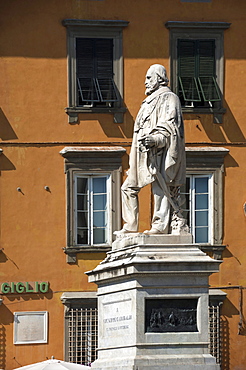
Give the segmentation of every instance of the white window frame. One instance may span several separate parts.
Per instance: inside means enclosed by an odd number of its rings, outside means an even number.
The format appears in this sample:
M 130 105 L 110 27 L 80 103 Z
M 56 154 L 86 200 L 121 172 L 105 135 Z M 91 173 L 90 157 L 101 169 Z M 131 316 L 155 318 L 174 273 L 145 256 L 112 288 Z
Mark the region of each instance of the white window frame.
M 111 228 L 112 222 L 112 178 L 110 173 L 92 173 L 74 172 L 74 188 L 73 193 L 74 191 L 74 245 L 88 245 L 95 246 L 106 245 L 108 246 L 112 244 L 112 226 Z M 92 211 L 93 203 L 93 199 L 92 201 L 93 193 L 91 187 L 91 183 L 92 179 L 97 177 L 98 178 L 102 177 L 107 178 L 106 182 L 107 202 L 107 207 L 106 211 L 107 215 L 107 220 L 106 225 L 107 223 L 106 233 L 107 237 L 105 243 L 94 243 L 93 238 L 93 224 L 92 220 L 93 216 L 93 209 Z M 88 203 L 89 201 L 88 212 L 88 244 L 81 244 L 77 242 L 77 231 L 78 227 L 77 220 L 77 200 L 76 202 L 77 194 L 77 178 L 87 178 L 89 181 L 89 196 Z
M 214 173 L 212 172 L 187 172 L 187 176 L 185 176 L 190 178 L 190 183 L 189 202 L 190 218 L 189 222 L 190 226 L 190 231 L 193 236 L 195 241 L 195 227 L 196 229 L 195 220 L 195 191 L 194 184 L 195 178 L 202 178 L 200 177 L 208 178 L 208 221 L 209 219 L 208 226 L 208 241 L 205 243 L 198 243 L 201 244 L 214 244 L 214 215 L 213 211 L 214 207 L 213 208 L 214 200 Z
M 67 188 L 67 244 L 64 250 L 67 256 L 67 263 L 76 263 L 76 254 L 82 252 L 106 252 L 110 250 L 113 242 L 113 232 L 120 229 L 121 225 L 121 193 L 120 189 L 122 182 L 121 176 L 122 168 L 122 157 L 126 152 L 125 148 L 119 146 L 87 147 L 65 147 L 59 152 L 65 159 L 66 186 Z M 74 186 L 74 178 L 76 174 L 87 175 L 109 175 L 109 189 L 111 193 L 109 200 L 110 221 L 109 238 L 107 244 L 85 245 L 79 245 L 75 244 L 75 216 L 74 212 L 75 206 L 74 199 L 75 195 Z
M 221 259 L 222 253 L 226 245 L 222 245 L 223 239 L 223 232 L 224 228 L 223 221 L 223 209 L 224 197 L 223 193 L 224 187 L 224 158 L 230 151 L 226 148 L 213 146 L 209 147 L 196 147 L 192 146 L 190 147 L 186 147 L 186 173 L 189 174 L 212 175 L 212 182 L 211 186 L 213 198 L 212 199 L 212 208 L 213 217 L 211 237 L 210 243 L 204 244 L 199 244 L 204 252 L 213 253 L 214 259 Z

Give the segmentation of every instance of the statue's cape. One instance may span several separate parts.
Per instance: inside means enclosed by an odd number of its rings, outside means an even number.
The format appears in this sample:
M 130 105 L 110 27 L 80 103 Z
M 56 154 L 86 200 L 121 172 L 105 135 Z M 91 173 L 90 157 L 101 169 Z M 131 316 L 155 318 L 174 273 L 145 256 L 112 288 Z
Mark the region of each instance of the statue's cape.
M 179 99 L 168 87 L 161 87 L 145 99 L 142 104 L 135 122 L 132 146 L 129 160 L 130 168 L 128 172 L 128 179 L 131 187 L 142 187 L 154 181 L 156 172 L 159 171 L 163 177 L 167 185 L 174 186 L 178 186 L 185 183 L 185 169 L 186 165 L 185 158 L 185 152 L 184 131 L 181 107 Z M 153 148 L 146 152 L 139 151 L 139 139 L 149 134 L 153 135 L 158 134 L 163 134 L 166 140 L 166 145 L 161 148 Z

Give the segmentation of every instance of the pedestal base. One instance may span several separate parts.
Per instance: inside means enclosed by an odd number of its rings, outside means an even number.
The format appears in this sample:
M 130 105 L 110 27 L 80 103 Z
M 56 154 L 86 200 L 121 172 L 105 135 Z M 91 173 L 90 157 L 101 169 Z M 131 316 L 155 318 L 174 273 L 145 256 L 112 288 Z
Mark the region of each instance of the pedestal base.
M 115 358 L 104 360 L 100 359 L 95 361 L 92 365 L 92 370 L 202 370 L 206 369 L 211 370 L 220 370 L 220 366 L 215 362 L 215 358 L 210 355 L 206 355 L 194 356 L 190 355 L 182 356 L 173 356 L 168 355 L 156 358 L 156 356 L 144 356 L 132 358 Z
M 106 369 L 111 370 L 119 369 L 126 370 L 172 370 L 219 369 L 215 359 L 209 354 L 208 345 L 208 278 L 211 273 L 218 272 L 220 261 L 211 259 L 195 245 L 191 243 L 191 236 L 149 236 L 141 235 L 130 235 L 115 242 L 113 251 L 108 253 L 107 258 L 103 261 L 92 271 L 88 272 L 90 282 L 98 284 L 99 333 L 98 358 L 91 367 L 96 370 Z

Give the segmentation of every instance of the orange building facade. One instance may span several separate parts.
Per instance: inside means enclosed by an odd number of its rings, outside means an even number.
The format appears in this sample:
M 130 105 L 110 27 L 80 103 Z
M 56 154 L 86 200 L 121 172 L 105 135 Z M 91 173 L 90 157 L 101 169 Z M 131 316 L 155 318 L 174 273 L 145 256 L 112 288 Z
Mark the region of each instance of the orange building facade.
M 181 190 L 192 233 L 202 250 L 214 258 L 223 260 L 219 273 L 211 276 L 211 317 L 211 350 L 217 357 L 222 369 L 238 370 L 246 368 L 246 342 L 244 290 L 246 286 L 245 228 L 246 218 L 244 186 L 246 171 L 245 159 L 246 109 L 244 104 L 246 60 L 244 45 L 246 4 L 241 0 L 175 0 L 171 2 L 166 0 L 82 0 L 18 1 L 1 1 L 0 70 L 1 78 L 0 105 L 0 214 L 1 220 L 0 243 L 0 284 L 1 288 L 0 323 L 0 369 L 9 370 L 52 357 L 89 364 L 94 358 L 90 348 L 96 346 L 96 329 L 87 324 L 96 325 L 96 286 L 88 282 L 85 272 L 91 270 L 104 259 L 113 242 L 113 232 L 121 226 L 120 203 L 120 186 L 126 175 L 134 121 L 144 96 L 144 80 L 147 69 L 155 62 L 166 66 L 172 89 L 180 96 L 184 115 L 187 162 L 187 187 Z M 149 228 L 152 204 L 150 188 L 144 188 L 140 194 L 140 232 Z

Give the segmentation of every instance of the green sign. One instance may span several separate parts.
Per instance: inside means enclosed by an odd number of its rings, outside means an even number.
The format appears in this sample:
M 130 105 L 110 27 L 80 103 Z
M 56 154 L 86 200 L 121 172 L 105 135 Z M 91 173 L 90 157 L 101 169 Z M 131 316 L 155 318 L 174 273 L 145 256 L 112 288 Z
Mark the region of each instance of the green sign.
M 2 294 L 13 293 L 47 293 L 49 289 L 49 283 L 47 282 L 36 282 L 32 283 L 26 282 L 5 282 L 1 284 L 1 290 Z

